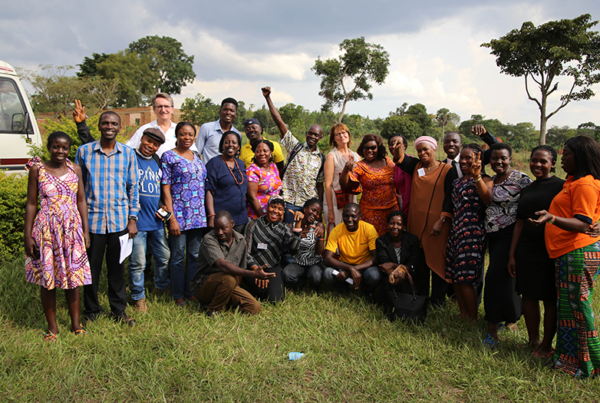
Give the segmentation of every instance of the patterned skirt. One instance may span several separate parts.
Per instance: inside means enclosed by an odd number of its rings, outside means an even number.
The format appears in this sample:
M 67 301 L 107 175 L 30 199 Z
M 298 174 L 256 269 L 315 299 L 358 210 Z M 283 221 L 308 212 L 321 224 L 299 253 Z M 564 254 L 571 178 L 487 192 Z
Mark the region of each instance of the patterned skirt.
M 594 316 L 591 303 L 593 298 L 594 283 L 598 275 L 598 267 L 600 263 L 600 241 L 592 245 L 577 249 L 556 259 L 556 280 L 558 299 L 558 324 L 556 348 L 554 355 L 555 367 L 565 371 L 574 376 L 584 378 L 600 374 L 600 344 L 597 331 L 594 325 Z

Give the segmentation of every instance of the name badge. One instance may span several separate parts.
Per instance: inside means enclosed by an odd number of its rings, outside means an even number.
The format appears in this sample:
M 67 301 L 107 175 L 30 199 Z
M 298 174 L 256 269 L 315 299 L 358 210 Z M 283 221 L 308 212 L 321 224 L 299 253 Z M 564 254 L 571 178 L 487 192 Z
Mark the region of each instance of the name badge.
M 418 168 L 418 173 L 419 177 L 425 176 L 426 174 L 425 170 L 423 169 L 425 168 L 420 168 L 419 170 Z
M 266 250 L 267 248 L 267 244 L 265 243 L 258 243 L 257 249 L 258 248 L 260 250 Z

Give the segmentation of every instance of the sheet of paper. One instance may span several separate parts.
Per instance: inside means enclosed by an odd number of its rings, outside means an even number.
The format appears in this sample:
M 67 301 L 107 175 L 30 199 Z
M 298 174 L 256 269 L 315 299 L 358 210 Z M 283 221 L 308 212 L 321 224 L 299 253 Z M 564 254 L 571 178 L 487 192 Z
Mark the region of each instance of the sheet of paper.
M 119 263 L 122 263 L 132 252 L 133 243 L 133 239 L 130 239 L 128 233 L 125 234 L 119 237 L 120 247 L 120 258 Z
M 354 283 L 352 278 L 347 278 L 345 281 L 348 283 L 353 285 Z M 334 276 L 337 276 L 339 273 L 339 271 L 335 270 L 332 271 L 332 272 Z

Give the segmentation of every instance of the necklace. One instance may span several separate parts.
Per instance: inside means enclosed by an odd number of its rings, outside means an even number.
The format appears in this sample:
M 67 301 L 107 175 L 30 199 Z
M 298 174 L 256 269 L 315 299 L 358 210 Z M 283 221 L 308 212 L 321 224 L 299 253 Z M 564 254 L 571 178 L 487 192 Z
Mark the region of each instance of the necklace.
M 237 178 L 236 178 L 232 168 L 227 164 L 227 162 L 221 154 L 221 157 L 223 161 L 227 167 L 235 182 L 238 186 L 242 185 L 244 182 L 244 177 L 241 173 L 241 171 L 239 167 L 236 159 L 234 159 L 234 162 L 237 169 L 240 172 L 241 180 L 242 181 L 238 182 Z

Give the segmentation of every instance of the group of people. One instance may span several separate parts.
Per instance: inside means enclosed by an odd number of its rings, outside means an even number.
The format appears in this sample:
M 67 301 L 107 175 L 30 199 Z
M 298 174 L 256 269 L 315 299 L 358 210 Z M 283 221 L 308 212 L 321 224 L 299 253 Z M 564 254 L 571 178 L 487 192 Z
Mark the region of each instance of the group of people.
M 323 129 L 316 124 L 307 129 L 305 142 L 300 142 L 288 129 L 270 98 L 271 88 L 261 89 L 281 136 L 281 143 L 265 140 L 260 122 L 254 117 L 243 122 L 248 143 L 243 146 L 240 132 L 233 125 L 238 103 L 232 97 L 222 101 L 218 121 L 203 124 L 198 131 L 191 122 L 172 123 L 173 101 L 169 94 L 158 93 L 151 102 L 158 119 L 140 128 L 124 146 L 115 140 L 122 126 L 118 114 L 107 110 L 99 118 L 100 140 L 93 139 L 86 123 L 85 108 L 77 101 L 73 114 L 82 144 L 73 163 L 67 159 L 72 141 L 66 133 L 54 132 L 48 138 L 49 161 L 31 160 L 25 226 L 26 280 L 41 286 L 41 302 L 49 325 L 44 340 L 57 341 L 55 288 L 65 288 L 73 334 L 86 334 L 79 317 L 79 286 L 84 286 L 84 319 L 92 322 L 103 312 L 97 299 L 102 263 L 106 256 L 109 300 L 112 318 L 133 326 L 136 321 L 125 313 L 127 298 L 124 264 L 120 258 L 122 237 L 134 239 L 128 268 L 130 297 L 137 312 L 146 312 L 145 273 L 152 258 L 155 294 L 170 294 L 178 307 L 197 299 L 211 318 L 229 308 L 256 315 L 262 309 L 258 300 L 282 301 L 288 288 L 360 288 L 368 299 L 383 304 L 390 319 L 395 319 L 387 291 L 427 296 L 432 306 L 443 306 L 449 297 L 457 300 L 461 318 L 475 322 L 482 293 L 488 329 L 483 344 L 493 350 L 498 348 L 498 332 L 513 330 L 523 314 L 534 356 L 554 359 L 556 367 L 583 378 L 600 372 L 600 345 L 594 324 L 591 300 L 600 257 L 600 162 L 600 145 L 589 137 L 577 136 L 566 142 L 561 159 L 567 181 L 552 175 L 558 154 L 551 146 L 538 146 L 531 152 L 530 169 L 535 181 L 511 167 L 512 149 L 478 124 L 471 131 L 487 144 L 485 152 L 479 144 L 462 145 L 461 135 L 451 132 L 443 137 L 444 160 L 436 160 L 437 140 L 425 135 L 415 141 L 416 156 L 405 154 L 409 143 L 402 135 L 391 136 L 386 147 L 380 135 L 364 135 L 355 153 L 351 149 L 352 136 L 346 124 L 333 124 L 329 134 L 330 152 L 325 156 L 316 144 L 323 138 Z M 544 306 L 544 336 L 540 342 L 540 300 Z M 483 281 L 485 251 L 489 246 L 490 263 Z M 483 168 L 488 164 L 494 174 L 490 177 Z M 551 347 L 556 333 L 556 349 Z

